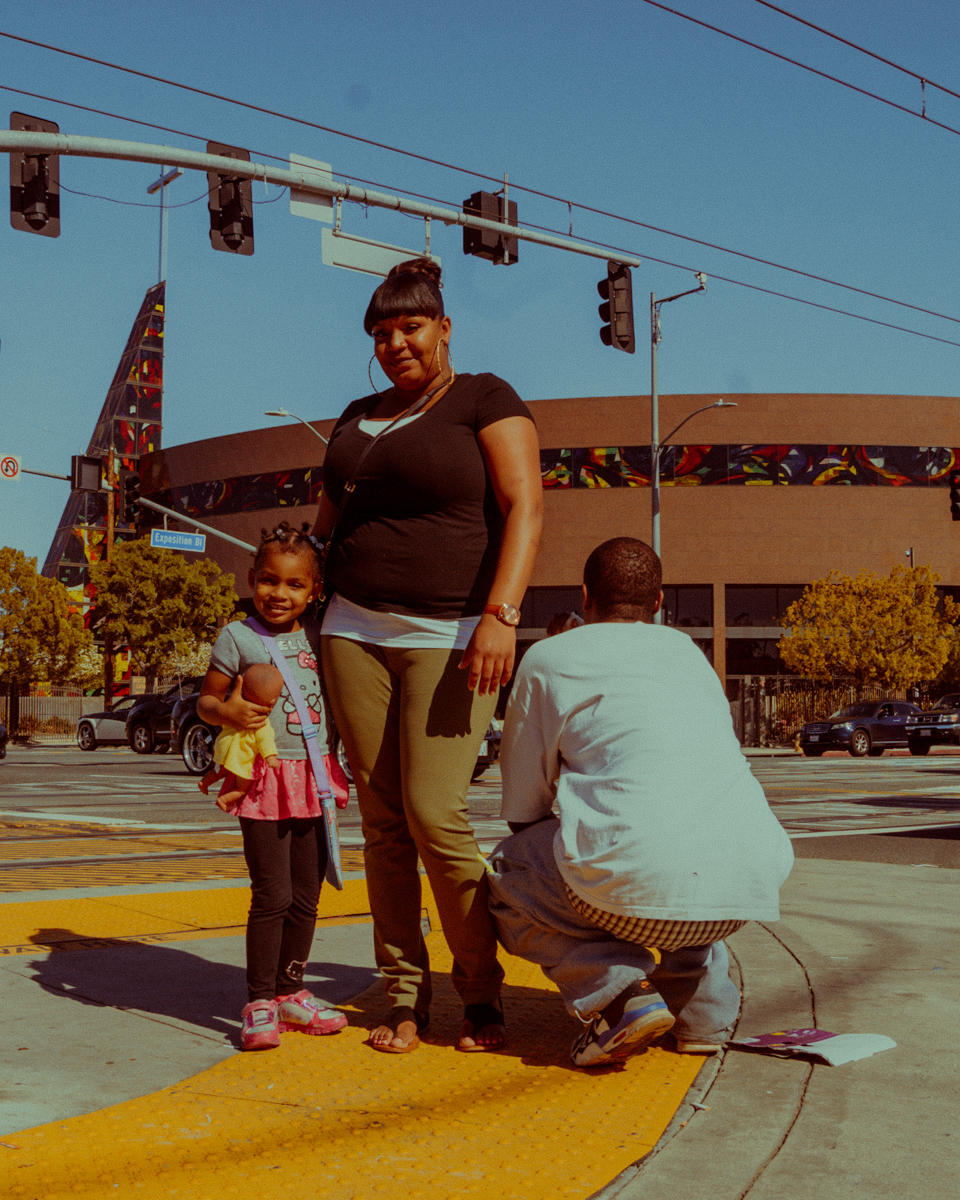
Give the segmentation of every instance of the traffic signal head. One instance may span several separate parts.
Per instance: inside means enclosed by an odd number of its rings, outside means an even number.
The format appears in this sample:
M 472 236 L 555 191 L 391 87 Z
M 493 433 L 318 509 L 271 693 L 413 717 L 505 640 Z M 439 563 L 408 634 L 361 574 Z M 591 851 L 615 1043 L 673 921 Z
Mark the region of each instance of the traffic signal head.
M 463 248 L 464 254 L 485 258 L 496 264 L 512 264 L 518 262 L 518 239 L 514 237 L 505 237 L 491 230 L 464 227 Z M 474 194 L 463 202 L 463 210 L 465 214 L 477 216 L 485 220 L 517 226 L 517 205 L 513 200 L 508 200 L 506 216 L 504 212 L 504 196 L 481 191 Z
M 98 456 L 71 456 L 71 488 L 75 491 L 93 492 L 100 491 L 102 487 L 102 477 L 103 463 Z
M 10 152 L 10 167 L 11 224 L 13 228 L 50 237 L 58 237 L 60 233 L 59 188 L 59 155 L 35 154 Z M 15 112 L 10 114 L 10 129 L 46 133 L 59 133 L 59 126 L 55 123 Z
M 254 250 L 251 180 L 231 173 L 212 170 L 207 172 L 209 193 L 208 204 L 210 215 L 210 239 L 213 249 L 253 256 Z M 207 142 L 207 153 L 250 162 L 249 151 L 215 142 Z
M 950 505 L 951 519 L 954 521 L 960 521 L 960 470 L 954 470 L 949 473 L 950 497 Z
M 119 521 L 135 525 L 139 522 L 142 511 L 140 501 L 140 476 L 134 472 L 121 472 L 118 510 L 117 517 Z
M 601 341 L 605 344 L 633 354 L 635 349 L 631 272 L 628 266 L 614 262 L 608 262 L 607 278 L 597 284 L 598 292 L 605 302 L 598 306 L 599 315 L 605 323 L 600 332 Z

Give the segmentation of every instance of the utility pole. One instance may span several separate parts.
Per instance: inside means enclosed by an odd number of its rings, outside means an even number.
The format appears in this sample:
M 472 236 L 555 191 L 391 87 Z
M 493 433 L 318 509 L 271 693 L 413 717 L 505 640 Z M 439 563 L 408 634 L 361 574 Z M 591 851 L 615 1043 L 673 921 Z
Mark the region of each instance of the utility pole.
M 107 454 L 106 472 L 108 488 L 107 495 L 107 517 L 105 547 L 105 562 L 112 562 L 115 534 L 116 504 L 116 475 L 114 467 L 115 452 L 112 446 Z M 113 662 L 113 639 L 110 633 L 104 632 L 104 706 L 107 711 L 112 710 L 114 677 Z
M 161 173 L 160 177 L 147 188 L 148 195 L 160 191 L 160 217 L 158 282 L 162 283 L 167 278 L 168 208 L 166 202 L 166 187 L 183 174 L 179 168 L 174 168 L 165 173 Z

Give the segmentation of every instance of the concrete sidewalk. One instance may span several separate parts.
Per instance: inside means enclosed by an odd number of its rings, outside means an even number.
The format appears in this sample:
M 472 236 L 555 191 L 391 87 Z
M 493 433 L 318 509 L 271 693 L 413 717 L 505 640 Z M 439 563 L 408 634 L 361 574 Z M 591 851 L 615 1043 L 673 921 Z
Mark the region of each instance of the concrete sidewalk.
M 331 1040 L 286 1035 L 280 1052 L 238 1056 L 234 1050 L 246 889 L 219 882 L 179 892 L 169 886 L 75 889 L 49 899 L 0 904 L 6 1069 L 0 1097 L 0 1193 L 30 1200 L 124 1195 L 283 1200 L 306 1184 L 329 1200 L 421 1195 L 431 1200 L 529 1198 L 672 1200 L 691 1191 L 714 1200 L 844 1200 L 851 1195 L 895 1200 L 945 1200 L 958 1192 L 957 918 L 960 872 L 949 867 L 803 859 L 784 888 L 781 923 L 748 926 L 729 941 L 744 989 L 741 1037 L 795 1027 L 887 1034 L 899 1047 L 865 1060 L 833 1068 L 732 1050 L 720 1061 L 678 1057 L 667 1040 L 615 1071 L 573 1072 L 565 1055 L 575 1029 L 537 968 L 510 959 L 505 993 L 512 1040 L 505 1055 L 463 1056 L 452 1051 L 459 1011 L 447 974 L 450 964 L 439 934 L 429 935 L 441 991 L 425 1046 L 410 1059 L 376 1055 L 363 1048 L 364 1029 L 384 1004 L 378 988 L 352 1002 L 350 1028 Z M 374 975 L 361 879 L 340 894 L 326 892 L 313 985 L 333 998 L 355 995 Z
M 743 977 L 744 1003 L 737 1035 L 752 1036 L 789 1028 L 817 1027 L 837 1033 L 875 1033 L 889 1035 L 899 1046 L 868 1059 L 832 1068 L 730 1049 L 712 1078 L 705 1072 L 657 1151 L 597 1195 L 607 1200 L 674 1200 L 694 1189 L 711 1200 L 848 1200 L 852 1196 L 906 1200 L 945 1200 L 960 1193 L 960 1024 L 957 999 L 960 872 L 926 865 L 904 866 L 872 862 L 800 860 L 783 891 L 781 921 L 768 927 L 749 925 L 729 941 Z

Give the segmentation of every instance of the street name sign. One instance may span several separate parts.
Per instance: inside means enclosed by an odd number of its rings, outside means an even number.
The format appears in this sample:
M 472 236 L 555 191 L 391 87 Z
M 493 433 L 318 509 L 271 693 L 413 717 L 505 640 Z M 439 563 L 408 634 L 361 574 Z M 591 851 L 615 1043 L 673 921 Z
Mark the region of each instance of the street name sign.
M 151 529 L 150 546 L 155 548 L 204 553 L 205 549 L 206 534 Z
M 323 264 L 377 276 L 386 277 L 393 266 L 413 258 L 429 257 L 440 266 L 440 258 L 435 255 L 426 255 L 419 251 L 399 247 L 325 228 L 321 232 L 321 256 Z

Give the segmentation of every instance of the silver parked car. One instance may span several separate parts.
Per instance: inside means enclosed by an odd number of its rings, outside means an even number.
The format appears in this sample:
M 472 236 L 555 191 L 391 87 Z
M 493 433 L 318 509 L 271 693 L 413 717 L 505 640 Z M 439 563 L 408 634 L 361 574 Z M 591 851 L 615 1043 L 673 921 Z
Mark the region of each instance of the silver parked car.
M 117 700 L 111 711 L 103 711 L 85 715 L 78 723 L 76 734 L 77 744 L 82 751 L 95 751 L 100 746 L 124 746 L 128 745 L 126 729 L 127 718 L 131 709 L 136 702 L 142 700 L 142 696 L 126 696 Z

